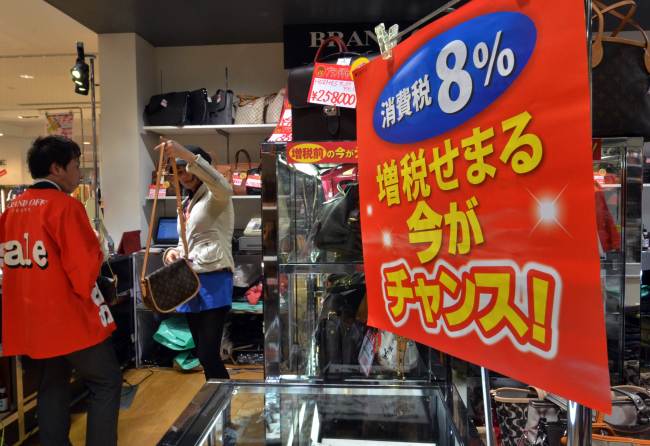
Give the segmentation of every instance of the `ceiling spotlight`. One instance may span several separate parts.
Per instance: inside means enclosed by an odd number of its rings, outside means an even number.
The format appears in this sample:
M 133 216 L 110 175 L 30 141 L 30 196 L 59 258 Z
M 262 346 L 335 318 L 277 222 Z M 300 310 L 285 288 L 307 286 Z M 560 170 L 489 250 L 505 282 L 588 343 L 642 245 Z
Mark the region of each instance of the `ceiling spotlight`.
M 4 133 L 0 133 L 0 137 L 4 136 Z
M 30 79 L 30 80 L 35 78 L 35 76 L 27 74 L 22 74 L 18 76 L 23 79 Z
M 75 85 L 75 93 L 87 96 L 89 88 L 89 66 L 85 62 L 85 56 L 83 42 L 77 42 L 77 57 L 75 65 L 71 69 L 70 71 L 72 79 Z
M 89 145 L 92 144 L 88 141 L 84 141 L 83 144 L 85 145 Z

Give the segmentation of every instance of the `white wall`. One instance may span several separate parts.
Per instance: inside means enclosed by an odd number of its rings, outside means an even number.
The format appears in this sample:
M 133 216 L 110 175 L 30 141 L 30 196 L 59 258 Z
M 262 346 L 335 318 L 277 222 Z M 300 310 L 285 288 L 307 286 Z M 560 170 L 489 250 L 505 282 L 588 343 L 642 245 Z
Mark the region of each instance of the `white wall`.
M 145 213 L 145 198 L 153 165 L 147 149 L 148 135 L 142 135 L 142 110 L 152 91 L 154 57 L 152 46 L 138 36 L 132 33 L 99 35 L 99 50 L 102 55 L 101 73 L 102 83 L 102 113 L 100 121 L 102 138 L 101 147 L 100 181 L 105 209 L 105 224 L 117 245 L 123 232 L 140 229 L 143 242 L 146 236 L 147 221 Z
M 26 160 L 26 155 L 33 138 L 25 137 L 19 137 L 6 135 L 0 138 L 0 160 L 6 161 L 6 165 L 0 166 L 0 170 L 7 169 L 7 174 L 0 177 L 0 185 L 15 185 L 28 184 L 32 181 L 28 171 Z

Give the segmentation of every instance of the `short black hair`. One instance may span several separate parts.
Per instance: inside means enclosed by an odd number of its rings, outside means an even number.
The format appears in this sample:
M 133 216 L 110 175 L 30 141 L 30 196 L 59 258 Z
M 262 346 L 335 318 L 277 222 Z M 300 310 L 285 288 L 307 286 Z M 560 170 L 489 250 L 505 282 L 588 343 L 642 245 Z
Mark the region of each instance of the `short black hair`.
M 193 154 L 195 155 L 199 155 L 210 164 L 212 163 L 212 157 L 204 150 L 201 147 L 194 145 L 187 144 L 189 145 L 185 145 L 185 148 Z M 183 160 L 182 159 L 180 163 L 178 159 L 176 163 L 180 166 L 186 165 L 187 163 Z
M 44 178 L 50 174 L 50 168 L 53 163 L 65 169 L 69 162 L 74 159 L 78 159 L 81 155 L 81 151 L 79 145 L 75 142 L 62 136 L 47 136 L 37 138 L 33 143 L 28 152 L 27 159 L 29 170 L 33 179 Z

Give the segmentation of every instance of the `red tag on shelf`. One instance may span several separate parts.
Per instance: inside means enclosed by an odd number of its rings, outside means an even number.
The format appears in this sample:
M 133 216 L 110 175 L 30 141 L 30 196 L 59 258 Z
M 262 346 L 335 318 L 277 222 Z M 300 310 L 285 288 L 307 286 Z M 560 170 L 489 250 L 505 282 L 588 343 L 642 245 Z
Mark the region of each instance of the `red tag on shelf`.
M 280 119 L 272 135 L 269 137 L 268 142 L 290 142 L 292 139 L 292 117 L 291 106 L 286 95 L 285 95 L 283 107 L 281 112 Z
M 149 186 L 149 190 L 148 197 L 149 199 L 153 199 L 155 196 L 156 185 L 155 184 Z M 158 198 L 164 198 L 167 196 L 166 192 L 167 192 L 165 188 L 161 187 L 158 192 Z

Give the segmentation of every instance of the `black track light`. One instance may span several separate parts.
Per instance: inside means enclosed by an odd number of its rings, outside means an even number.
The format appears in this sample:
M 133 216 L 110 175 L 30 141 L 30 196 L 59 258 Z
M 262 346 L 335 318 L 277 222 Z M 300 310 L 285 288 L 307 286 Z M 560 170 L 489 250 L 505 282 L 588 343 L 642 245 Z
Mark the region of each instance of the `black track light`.
M 89 87 L 89 67 L 85 60 L 85 56 L 83 42 L 77 42 L 77 57 L 75 65 L 70 70 L 72 79 L 75 85 L 75 93 L 83 95 L 88 95 Z

